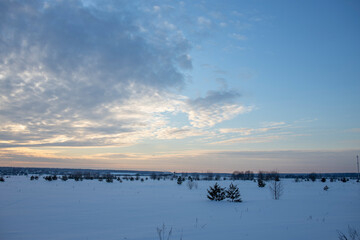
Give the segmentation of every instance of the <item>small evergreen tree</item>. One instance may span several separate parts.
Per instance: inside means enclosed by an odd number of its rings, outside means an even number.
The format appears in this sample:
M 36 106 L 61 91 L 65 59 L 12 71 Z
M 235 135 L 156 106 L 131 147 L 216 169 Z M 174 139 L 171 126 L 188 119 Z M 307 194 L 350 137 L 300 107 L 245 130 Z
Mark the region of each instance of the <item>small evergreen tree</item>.
M 217 182 L 212 188 L 210 185 L 210 189 L 206 190 L 208 191 L 208 195 L 207 196 L 210 200 L 215 201 L 221 201 L 225 199 L 225 188 L 220 187 Z
M 112 183 L 113 181 L 113 176 L 111 174 L 107 174 L 105 177 L 107 183 Z
M 51 176 L 46 176 L 43 178 L 47 181 L 52 181 L 53 180 Z
M 321 182 L 326 182 L 326 178 L 322 177 L 324 178 L 321 178 Z
M 234 186 L 232 182 L 229 187 L 226 191 L 226 197 L 230 199 L 232 203 L 233 202 L 242 202 L 242 198 L 241 200 L 240 195 L 239 189 L 235 184 Z
M 180 175 L 177 180 L 177 184 L 181 185 L 183 181 L 182 177 Z
M 67 175 L 63 175 L 61 178 L 62 181 L 67 181 L 68 179 Z
M 326 185 L 323 189 L 326 191 L 330 188 Z
M 265 182 L 261 179 L 259 177 L 258 182 L 258 187 L 261 187 L 262 188 L 266 186 Z
M 0 177 L 0 182 L 5 182 L 5 179 L 2 177 Z

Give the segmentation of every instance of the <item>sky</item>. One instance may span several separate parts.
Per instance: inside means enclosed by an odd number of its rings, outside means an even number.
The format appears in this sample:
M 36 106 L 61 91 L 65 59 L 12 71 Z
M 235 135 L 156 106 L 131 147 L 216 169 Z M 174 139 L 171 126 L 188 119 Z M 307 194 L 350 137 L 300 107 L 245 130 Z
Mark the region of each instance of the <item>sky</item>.
M 214 1 L 121 1 L 71 0 L 45 1 L 39 0 L 19 1 L 2 0 L 0 4 L 0 166 L 154 170 L 185 172 L 231 172 L 238 170 L 293 172 L 356 172 L 356 157 L 360 152 L 360 2 L 354 0 L 336 1 L 332 0 L 306 1 L 240 1 L 236 0 Z

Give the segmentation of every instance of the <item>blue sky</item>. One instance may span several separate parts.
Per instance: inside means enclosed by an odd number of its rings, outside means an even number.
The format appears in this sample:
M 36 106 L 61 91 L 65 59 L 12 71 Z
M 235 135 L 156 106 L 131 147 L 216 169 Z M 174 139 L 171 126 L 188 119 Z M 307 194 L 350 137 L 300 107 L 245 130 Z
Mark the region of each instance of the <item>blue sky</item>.
M 283 172 L 320 172 L 355 171 L 355 160 L 360 148 L 360 4 L 355 1 L 93 1 L 5 1 L 1 2 L 0 71 L 0 166 L 70 167 L 93 168 L 141 169 L 180 171 L 192 171 L 277 170 Z

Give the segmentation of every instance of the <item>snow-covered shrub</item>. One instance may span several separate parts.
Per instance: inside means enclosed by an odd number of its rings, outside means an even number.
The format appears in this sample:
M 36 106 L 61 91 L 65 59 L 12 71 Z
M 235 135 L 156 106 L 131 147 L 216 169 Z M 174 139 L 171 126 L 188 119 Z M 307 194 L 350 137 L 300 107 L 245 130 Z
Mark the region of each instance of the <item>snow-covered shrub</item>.
M 62 181 L 67 181 L 68 179 L 69 178 L 65 175 L 64 174 L 61 178 Z
M 43 178 L 47 181 L 51 181 L 55 179 L 51 176 L 46 176 Z
M 2 177 L 0 177 L 0 182 L 5 182 L 5 179 Z
M 110 174 L 108 174 L 104 177 L 106 178 L 106 182 L 108 183 L 112 183 L 113 182 L 113 178 L 115 178 Z
M 321 182 L 326 182 L 326 178 L 322 177 L 324 178 L 321 178 Z
M 180 175 L 177 180 L 177 184 L 181 185 L 184 180 Z
M 350 180 L 346 179 L 348 178 L 343 177 L 342 179 L 341 177 L 341 181 L 345 183 Z
M 326 185 L 323 189 L 326 191 L 330 188 Z
M 348 236 L 347 236 L 343 233 L 339 231 L 338 232 L 338 236 L 339 240 L 360 240 L 360 236 L 356 229 L 349 226 L 348 227 Z
M 233 185 L 233 183 L 231 183 L 229 187 L 225 192 L 226 192 L 226 198 L 230 199 L 231 202 L 242 202 L 242 199 L 240 197 L 240 192 L 238 187 L 236 186 L 238 185 Z
M 219 186 L 218 183 L 214 183 L 216 184 L 212 187 L 210 185 L 210 189 L 206 190 L 208 191 L 208 195 L 207 196 L 210 200 L 215 201 L 220 201 L 224 200 L 226 196 L 225 190 L 226 189 Z
M 261 179 L 258 179 L 258 187 L 261 187 L 262 188 L 266 186 L 265 182 Z

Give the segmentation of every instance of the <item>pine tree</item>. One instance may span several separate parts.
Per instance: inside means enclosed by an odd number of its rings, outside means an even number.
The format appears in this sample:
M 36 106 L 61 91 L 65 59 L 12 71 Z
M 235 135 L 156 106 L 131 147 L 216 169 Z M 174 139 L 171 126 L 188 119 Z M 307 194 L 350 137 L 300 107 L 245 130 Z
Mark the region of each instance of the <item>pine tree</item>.
M 180 175 L 177 180 L 177 184 L 181 185 L 183 181 L 182 177 Z
M 216 182 L 215 184 L 212 188 L 210 185 L 210 189 L 206 190 L 208 191 L 208 195 L 207 196 L 210 200 L 215 201 L 221 201 L 225 199 L 225 188 L 221 188 Z
M 231 183 L 228 189 L 227 191 L 226 189 L 226 197 L 228 198 L 233 202 L 242 202 L 242 198 L 241 200 L 240 196 L 239 187 L 238 189 L 237 185 L 233 185 L 233 183 Z
M 265 184 L 263 180 L 259 178 L 258 181 L 258 187 L 262 187 L 260 188 L 265 187 L 266 184 Z
M 64 174 L 61 178 L 62 181 L 67 181 L 68 179 L 69 178 L 65 175 Z

